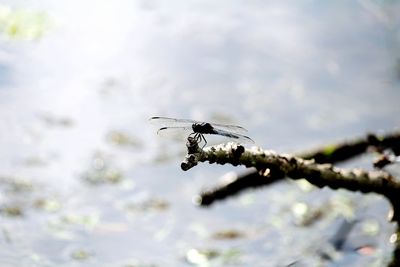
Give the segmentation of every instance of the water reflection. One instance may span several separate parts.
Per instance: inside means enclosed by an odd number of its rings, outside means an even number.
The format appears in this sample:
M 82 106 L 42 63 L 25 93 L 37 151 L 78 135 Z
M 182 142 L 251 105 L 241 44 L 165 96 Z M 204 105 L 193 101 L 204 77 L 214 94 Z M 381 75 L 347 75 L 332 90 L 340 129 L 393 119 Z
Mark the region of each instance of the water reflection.
M 372 216 L 380 226 L 375 240 L 377 249 L 369 258 L 350 253 L 342 257 L 341 266 L 361 265 L 372 259 L 379 265 L 391 248 L 386 242 L 392 229 L 384 220 L 388 205 L 380 198 L 338 192 L 314 190 L 306 193 L 292 184 L 281 184 L 233 199 L 205 211 L 194 207 L 190 200 L 206 184 L 233 167 L 200 166 L 189 173 L 181 173 L 179 163 L 185 148 L 183 142 L 173 142 L 157 137 L 147 120 L 150 116 L 160 115 L 242 125 L 247 127 L 258 145 L 287 152 L 317 144 L 381 129 L 390 130 L 399 125 L 399 83 L 395 68 L 398 64 L 399 4 L 368 1 L 324 3 L 314 1 L 256 1 L 244 4 L 238 1 L 171 1 L 62 1 L 5 1 L 0 7 L 0 164 L 1 265 L 20 266 L 85 266 L 89 265 L 144 266 L 234 265 L 237 260 L 247 266 L 275 266 L 298 261 L 318 264 L 321 260 L 309 243 L 320 240 L 320 233 L 332 231 L 333 218 L 326 216 L 313 217 L 312 227 L 303 228 L 292 221 L 292 208 L 295 203 L 309 204 L 314 202 L 344 204 L 351 198 L 355 215 L 370 223 Z M 208 234 L 195 234 L 192 226 L 201 223 Z M 236 229 L 253 229 L 237 238 L 221 238 L 237 235 Z M 16 33 L 32 36 L 31 25 L 37 28 L 35 38 L 20 38 Z M 298 252 L 289 255 L 282 247 L 300 247 Z M 344 195 L 342 202 L 335 198 Z

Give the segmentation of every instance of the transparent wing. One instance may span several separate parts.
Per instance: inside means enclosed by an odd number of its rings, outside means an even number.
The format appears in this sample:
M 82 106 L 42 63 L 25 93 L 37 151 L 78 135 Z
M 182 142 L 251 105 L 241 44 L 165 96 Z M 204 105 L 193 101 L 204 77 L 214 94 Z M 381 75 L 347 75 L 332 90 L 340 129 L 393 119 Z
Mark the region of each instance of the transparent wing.
M 234 125 L 221 124 L 215 123 L 209 123 L 216 129 L 220 129 L 224 131 L 227 131 L 235 133 L 246 133 L 247 131 L 248 130 L 240 126 Z
M 192 132 L 192 128 L 190 127 L 163 127 L 159 129 L 158 128 L 157 134 L 162 137 L 179 141 L 186 141 L 188 136 Z
M 148 120 L 153 124 L 155 124 L 167 127 L 191 127 L 192 124 L 197 123 L 199 123 L 197 121 L 186 119 L 178 119 L 166 117 L 152 117 Z
M 190 126 L 186 127 L 163 127 L 159 129 L 158 128 L 157 134 L 162 134 L 160 135 L 168 134 L 168 132 L 175 132 L 180 131 L 182 132 L 187 131 L 191 131 L 192 129 L 192 127 Z
M 250 137 L 243 135 L 235 133 L 229 132 L 231 131 L 227 131 L 220 129 L 214 129 L 216 133 L 216 134 L 230 138 L 235 140 L 236 141 L 247 143 L 254 143 L 254 142 Z

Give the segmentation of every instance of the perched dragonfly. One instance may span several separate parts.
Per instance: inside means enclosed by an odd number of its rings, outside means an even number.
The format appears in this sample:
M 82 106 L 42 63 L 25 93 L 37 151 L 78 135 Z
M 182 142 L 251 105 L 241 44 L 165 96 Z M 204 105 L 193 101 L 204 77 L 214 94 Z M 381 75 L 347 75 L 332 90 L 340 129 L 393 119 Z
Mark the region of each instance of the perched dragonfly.
M 164 131 L 176 129 L 187 130 L 191 130 L 192 132 L 189 136 L 193 138 L 197 143 L 204 141 L 204 147 L 207 143 L 207 142 L 204 136 L 205 134 L 218 135 L 230 138 L 236 140 L 240 142 L 254 143 L 254 141 L 249 137 L 242 134 L 248 131 L 241 126 L 221 124 L 215 123 L 204 122 L 187 119 L 179 119 L 164 117 L 153 117 L 149 120 L 162 126 L 157 132 L 158 133 Z

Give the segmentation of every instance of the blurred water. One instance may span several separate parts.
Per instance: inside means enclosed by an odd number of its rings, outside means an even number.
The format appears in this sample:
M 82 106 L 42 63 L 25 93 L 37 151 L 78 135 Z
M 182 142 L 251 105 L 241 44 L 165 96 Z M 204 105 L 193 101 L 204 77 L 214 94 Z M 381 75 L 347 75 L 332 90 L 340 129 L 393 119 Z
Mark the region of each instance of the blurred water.
M 305 192 L 294 184 L 282 183 L 261 191 L 247 193 L 205 210 L 192 205 L 191 198 L 203 188 L 214 184 L 217 177 L 236 168 L 202 165 L 187 173 L 181 172 L 179 166 L 185 150 L 184 143 L 157 137 L 147 118 L 156 115 L 234 123 L 246 127 L 257 145 L 286 152 L 300 150 L 325 142 L 364 134 L 368 131 L 393 130 L 399 125 L 399 3 L 387 1 L 337 1 L 330 3 L 315 1 L 190 1 L 20 1 L 3 0 L 1 18 L 7 17 L 3 10 L 15 15 L 13 36 L 5 31 L 10 25 L 1 23 L 0 62 L 0 166 L 1 266 L 190 266 L 285 266 L 295 261 L 313 267 L 322 260 L 316 253 L 318 244 L 326 242 L 338 224 L 336 218 L 347 217 L 339 210 L 325 215 L 312 227 L 299 227 L 292 223 L 292 204 L 303 201 L 322 209 L 327 205 L 345 205 L 358 220 L 372 220 L 379 230 L 367 240 L 377 248 L 374 254 L 365 257 L 350 251 L 335 261 L 341 266 L 359 266 L 371 262 L 379 266 L 391 252 L 387 241 L 393 227 L 384 221 L 389 205 L 379 197 L 324 190 Z M 32 39 L 32 31 L 24 32 L 24 26 L 16 14 L 21 11 L 26 16 L 40 17 L 26 24 L 42 26 L 43 33 Z M 213 232 L 232 229 L 244 234 L 242 238 L 223 240 L 213 238 Z M 202 262 L 191 249 L 208 250 L 214 260 Z M 370 158 L 349 164 L 367 166 Z M 297 247 L 296 251 L 288 251 L 287 247 Z

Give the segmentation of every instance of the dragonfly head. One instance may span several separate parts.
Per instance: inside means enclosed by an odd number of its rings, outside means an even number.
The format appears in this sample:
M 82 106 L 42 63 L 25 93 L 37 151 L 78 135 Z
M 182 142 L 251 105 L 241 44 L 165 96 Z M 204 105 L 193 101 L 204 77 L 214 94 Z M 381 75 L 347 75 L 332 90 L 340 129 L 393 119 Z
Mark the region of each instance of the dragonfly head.
M 202 124 L 198 123 L 194 123 L 192 126 L 193 133 L 194 132 L 196 133 L 201 132 L 202 128 Z

